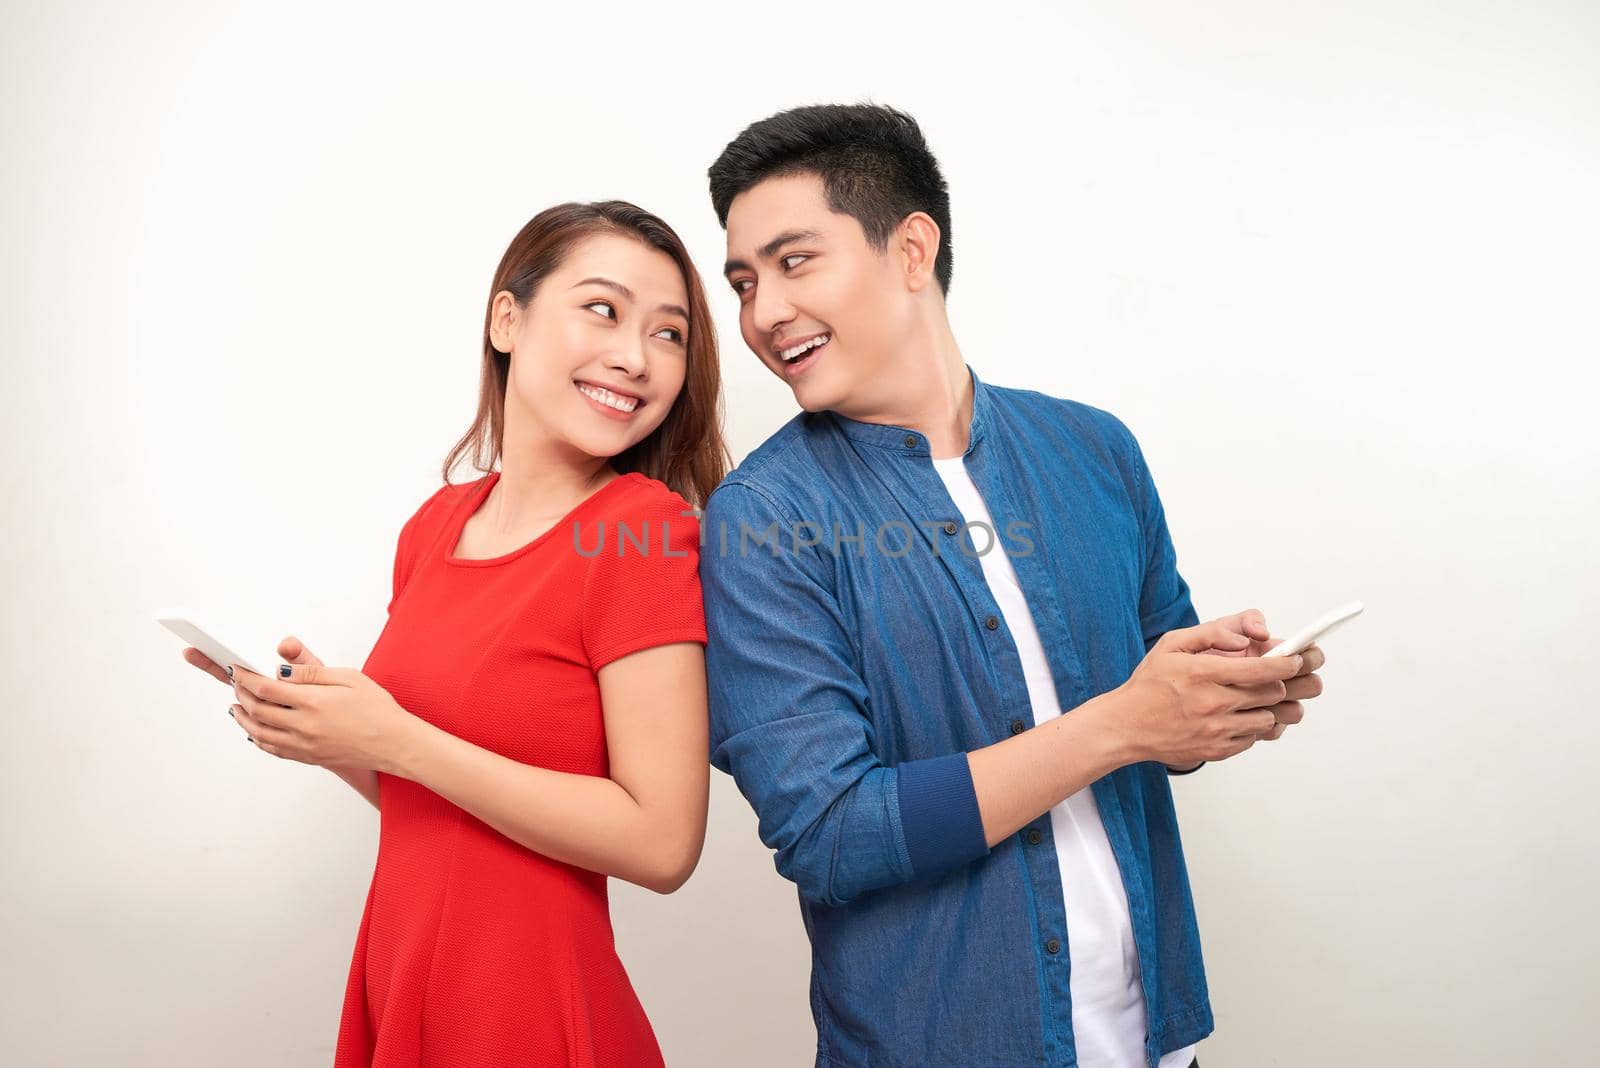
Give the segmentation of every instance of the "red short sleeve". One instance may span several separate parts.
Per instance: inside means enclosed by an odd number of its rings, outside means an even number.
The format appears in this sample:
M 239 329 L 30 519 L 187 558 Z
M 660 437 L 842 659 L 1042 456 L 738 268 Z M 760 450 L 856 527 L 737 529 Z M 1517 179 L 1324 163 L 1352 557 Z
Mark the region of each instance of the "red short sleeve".
M 393 567 L 391 600 L 386 608 L 386 614 L 392 614 L 394 606 L 407 580 L 414 571 L 417 561 L 417 553 L 422 550 L 419 541 L 420 529 L 439 509 L 452 485 L 446 484 L 426 500 L 403 525 L 398 537 Z
M 683 498 L 657 483 L 646 501 L 606 524 L 602 546 L 592 561 L 583 595 L 582 635 L 591 668 L 596 671 L 625 655 L 656 646 L 684 641 L 707 642 L 699 575 L 699 522 Z

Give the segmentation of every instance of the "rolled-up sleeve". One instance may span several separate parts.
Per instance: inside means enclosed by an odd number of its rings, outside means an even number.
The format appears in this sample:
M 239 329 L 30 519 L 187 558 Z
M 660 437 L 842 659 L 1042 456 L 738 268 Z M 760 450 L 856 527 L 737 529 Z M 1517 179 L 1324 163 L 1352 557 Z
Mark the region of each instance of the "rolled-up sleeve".
M 814 546 L 795 547 L 792 522 L 762 488 L 729 480 L 710 497 L 702 523 L 701 570 L 708 636 L 707 661 L 713 765 L 732 777 L 757 814 L 760 838 L 774 852 L 776 869 L 811 900 L 835 906 L 876 889 L 946 873 L 989 852 L 964 751 L 885 766 L 875 753 L 866 684 L 857 671 L 850 634 L 831 587 L 831 565 Z

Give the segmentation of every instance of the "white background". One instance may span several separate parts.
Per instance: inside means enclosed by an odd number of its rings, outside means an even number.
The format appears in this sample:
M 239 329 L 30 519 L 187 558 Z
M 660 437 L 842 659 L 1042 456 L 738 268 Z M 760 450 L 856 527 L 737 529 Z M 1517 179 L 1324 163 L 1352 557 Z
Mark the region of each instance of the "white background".
M 954 199 L 952 317 L 966 358 L 987 381 L 1071 397 L 1116 411 L 1143 442 L 1202 618 L 1259 606 L 1280 634 L 1356 596 L 1368 612 L 1327 643 L 1326 692 L 1284 739 L 1176 782 L 1218 1029 L 1200 1048 L 1209 1066 L 1577 1063 L 1594 1055 L 1600 881 L 1594 829 L 1597 450 L 1593 424 L 1600 259 L 1600 18 L 1587 3 L 1249 2 L 1090 5 L 537 5 L 59 4 L 7 2 L 0 42 L 0 355 L 4 713 L 0 766 L 0 1054 L 9 1065 L 325 1065 L 376 848 L 377 813 L 329 773 L 258 752 L 225 714 L 229 691 L 186 667 L 154 616 L 182 610 L 264 659 L 291 632 L 334 664 L 360 664 L 382 625 L 395 538 L 473 413 L 486 287 L 506 243 L 535 212 L 563 199 L 631 198 L 678 227 L 706 275 L 724 346 L 730 444 L 740 458 L 792 413 L 792 397 L 742 346 L 704 173 L 723 145 L 751 121 L 793 104 L 874 100 L 912 111 L 944 164 Z M 810 1065 L 809 954 L 795 903 L 730 780 L 714 772 L 709 842 L 692 882 L 669 898 L 612 881 L 618 945 L 671 1065 Z

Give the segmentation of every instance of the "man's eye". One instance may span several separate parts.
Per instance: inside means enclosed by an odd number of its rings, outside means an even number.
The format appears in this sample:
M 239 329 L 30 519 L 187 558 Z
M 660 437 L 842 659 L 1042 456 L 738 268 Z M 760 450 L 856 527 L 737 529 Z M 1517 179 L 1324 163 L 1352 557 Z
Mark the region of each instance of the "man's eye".
M 751 283 L 746 279 L 740 279 L 731 282 L 731 287 L 736 294 L 741 294 L 747 291 L 743 288 Z
M 611 314 L 607 318 L 616 319 L 615 308 L 607 301 L 602 301 L 589 302 L 583 307 L 590 308 L 598 306 L 604 307 L 610 310 Z
M 810 257 L 804 254 L 792 254 L 781 258 L 780 262 L 784 265 L 786 269 L 790 269 L 789 261 L 795 259 L 803 261 Z

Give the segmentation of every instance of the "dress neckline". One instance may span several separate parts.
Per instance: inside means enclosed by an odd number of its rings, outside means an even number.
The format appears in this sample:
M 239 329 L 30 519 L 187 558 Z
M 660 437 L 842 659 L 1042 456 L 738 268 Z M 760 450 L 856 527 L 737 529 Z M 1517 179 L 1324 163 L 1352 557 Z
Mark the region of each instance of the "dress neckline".
M 453 515 L 443 541 L 442 559 L 447 564 L 459 567 L 486 567 L 509 563 L 528 553 L 562 530 L 568 529 L 570 524 L 595 503 L 608 494 L 616 484 L 644 477 L 635 472 L 620 474 L 582 500 L 548 529 L 526 544 L 499 556 L 484 558 L 465 558 L 456 556 L 454 552 L 466 524 L 478 509 L 500 477 L 501 471 L 493 470 L 484 477 L 473 492 L 464 495 L 463 503 Z

